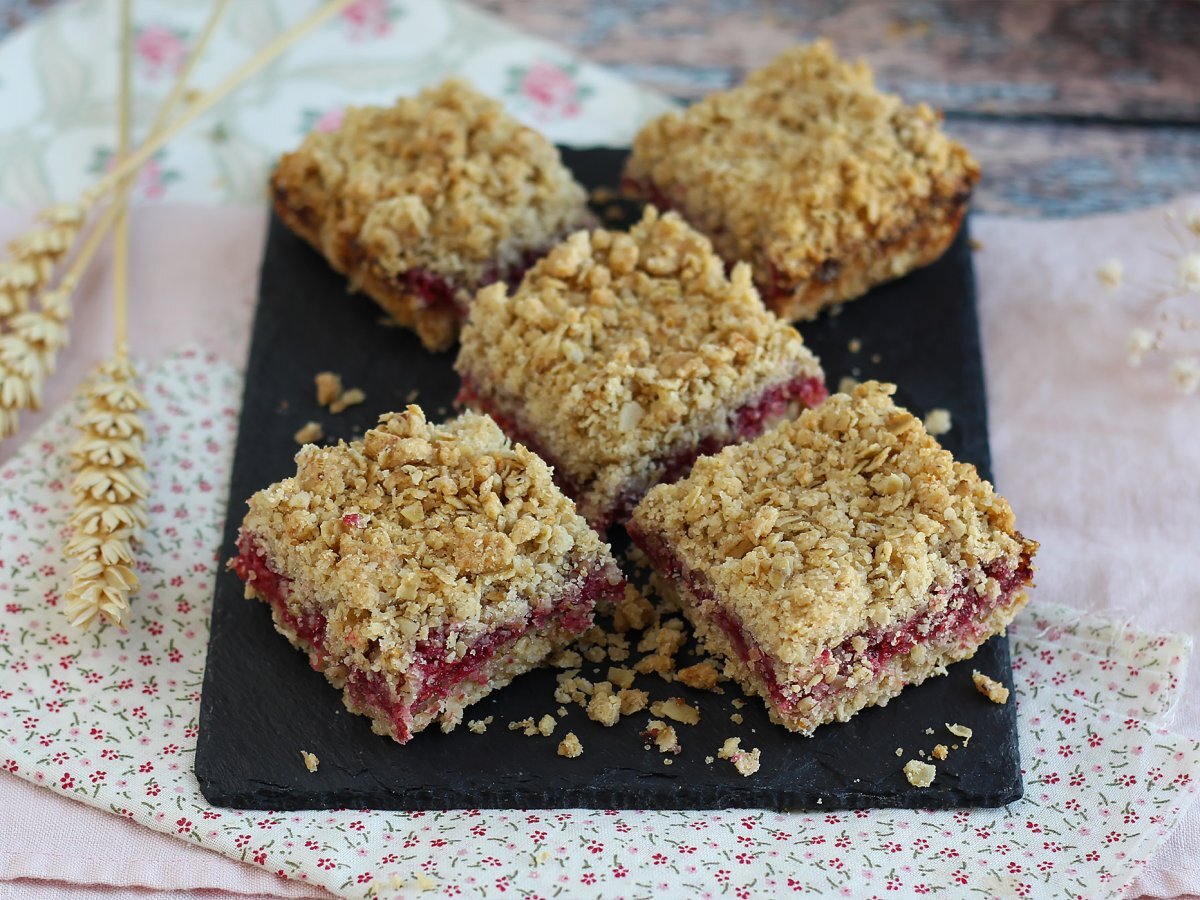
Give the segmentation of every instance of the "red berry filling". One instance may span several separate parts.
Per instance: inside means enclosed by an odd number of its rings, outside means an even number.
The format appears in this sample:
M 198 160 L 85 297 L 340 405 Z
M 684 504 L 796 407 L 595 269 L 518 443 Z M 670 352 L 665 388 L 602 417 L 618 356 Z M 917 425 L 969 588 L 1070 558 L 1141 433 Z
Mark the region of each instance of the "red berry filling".
M 698 444 L 654 460 L 663 469 L 657 483 L 671 483 L 686 476 L 699 456 L 715 454 L 728 444 L 752 440 L 786 414 L 789 407 L 796 402 L 809 409 L 820 405 L 829 395 L 821 377 L 799 375 L 766 389 L 753 400 L 735 409 L 729 416 L 731 437 L 728 441 L 706 436 Z M 465 376 L 456 403 L 479 409 L 491 416 L 512 440 L 522 443 L 553 467 L 555 481 L 568 496 L 579 499 L 585 488 L 568 476 L 552 455 L 546 453 L 530 430 L 518 423 L 515 416 L 500 408 L 492 397 L 481 393 L 477 384 Z M 649 486 L 629 485 L 600 517 L 589 524 L 603 534 L 612 523 L 626 520 Z
M 1003 559 L 982 566 L 984 573 L 999 582 L 1000 592 L 993 599 L 968 586 L 968 572 L 962 571 L 951 588 L 935 588 L 930 599 L 945 597 L 945 605 L 936 611 L 931 607 L 895 627 L 871 629 L 849 637 L 836 648 L 826 650 L 809 666 L 809 673 L 822 670 L 836 660 L 839 676 L 846 677 L 863 662 L 877 675 L 895 658 L 908 654 L 919 644 L 941 643 L 955 638 L 960 646 L 976 646 L 990 635 L 987 621 L 994 610 L 1010 606 L 1032 577 L 1030 559 L 1024 554 L 1015 570 Z M 719 601 L 705 579 L 685 569 L 676 554 L 661 540 L 630 527 L 630 537 L 648 555 L 656 569 L 685 586 L 702 604 L 701 612 L 723 631 L 741 661 L 755 672 L 770 695 L 771 703 L 785 714 L 791 713 L 804 697 L 819 702 L 843 692 L 843 688 L 824 679 L 809 689 L 801 684 L 780 684 L 775 662 L 743 627 L 738 618 Z M 854 650 L 854 641 L 864 637 L 867 646 L 861 651 Z
M 525 634 L 555 625 L 577 635 L 591 627 L 595 604 L 602 599 L 617 601 L 623 594 L 623 581 L 612 582 L 609 570 L 602 565 L 593 567 L 567 587 L 556 599 L 533 610 L 526 619 L 510 622 L 477 639 L 460 658 L 447 661 L 448 630 L 442 629 L 417 645 L 416 661 L 403 675 L 404 682 L 418 684 L 411 702 L 397 696 L 392 680 L 382 673 L 350 667 L 346 680 L 346 693 L 361 709 L 386 715 L 391 723 L 397 740 L 403 743 L 412 736 L 412 720 L 424 710 L 437 705 L 470 680 L 483 686 L 491 679 L 489 664 L 500 659 Z M 291 580 L 273 571 L 255 540 L 245 534 L 238 540 L 239 553 L 231 565 L 238 577 L 252 584 L 258 596 L 268 602 L 314 657 L 313 667 L 321 672 L 330 662 L 325 641 L 327 624 L 324 615 L 315 611 L 298 616 L 287 606 Z

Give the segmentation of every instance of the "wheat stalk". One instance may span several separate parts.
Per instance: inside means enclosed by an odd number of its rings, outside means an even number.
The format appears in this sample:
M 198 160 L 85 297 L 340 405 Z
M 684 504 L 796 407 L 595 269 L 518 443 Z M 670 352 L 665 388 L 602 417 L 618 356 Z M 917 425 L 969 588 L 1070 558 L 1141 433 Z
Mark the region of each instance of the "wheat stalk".
M 332 0 L 264 47 L 217 86 L 193 101 L 179 117 L 167 124 L 168 114 L 183 95 L 186 80 L 229 0 L 218 0 L 204 31 L 144 143 L 123 158 L 75 204 L 58 205 L 42 214 L 43 224 L 10 243 L 11 258 L 0 262 L 0 440 L 17 432 L 20 411 L 40 408 L 43 382 L 53 370 L 57 354 L 67 341 L 66 325 L 71 313 L 70 297 L 109 228 L 119 217 L 134 177 L 151 155 L 186 125 L 221 101 L 245 81 L 312 29 L 344 9 L 353 0 Z M 91 238 L 54 290 L 49 289 L 55 268 L 69 253 L 97 201 L 113 193 L 109 209 L 93 228 Z

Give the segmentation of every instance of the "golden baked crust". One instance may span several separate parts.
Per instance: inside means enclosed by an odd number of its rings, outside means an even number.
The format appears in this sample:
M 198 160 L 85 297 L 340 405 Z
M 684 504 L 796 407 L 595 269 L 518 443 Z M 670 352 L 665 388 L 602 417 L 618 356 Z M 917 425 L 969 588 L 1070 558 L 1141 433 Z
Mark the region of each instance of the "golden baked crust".
M 1037 544 L 1017 533 L 1011 508 L 970 465 L 957 462 L 924 429 L 919 419 L 892 403 L 893 386 L 868 381 L 754 440 L 698 461 L 687 479 L 652 489 L 635 510 L 630 524 L 637 533 L 653 536 L 671 549 L 686 571 L 700 576 L 764 652 L 785 666 L 804 666 L 851 636 L 904 623 L 928 606 L 931 589 L 949 590 L 959 583 L 985 597 L 998 597 L 1000 586 L 983 568 L 999 561 L 1015 572 L 1036 552 Z
M 803 376 L 820 381 L 822 370 L 797 331 L 763 308 L 746 265 L 737 264 L 728 277 L 709 241 L 672 212 L 661 216 L 650 206 L 629 233 L 600 230 L 576 233 L 541 260 L 512 295 L 500 283 L 481 290 L 473 304 L 456 366 L 473 392 L 511 417 L 574 486 L 581 513 L 593 522 L 632 484 L 643 492 L 662 470 L 661 460 L 710 438 L 724 444 L 735 438 L 730 414 L 772 386 Z
M 874 284 L 899 276 L 940 256 L 956 232 L 980 168 L 967 151 L 940 131 L 940 115 L 924 104 L 905 106 L 897 96 L 878 91 L 868 64 L 839 60 L 828 40 L 792 48 L 730 90 L 709 95 L 686 109 L 671 112 L 648 123 L 636 137 L 626 172 L 626 183 L 664 205 L 680 210 L 691 223 L 710 236 L 725 259 L 750 261 L 768 304 L 788 318 L 810 317 L 823 305 L 857 297 Z
M 457 328 L 453 307 L 430 307 L 397 278 L 413 269 L 441 277 L 456 287 L 456 303 L 465 308 L 478 285 L 517 265 L 529 251 L 541 251 L 588 220 L 585 192 L 562 163 L 556 148 L 541 135 L 507 115 L 499 103 L 452 79 L 387 107 L 349 108 L 338 131 L 310 133 L 297 151 L 284 154 L 270 180 L 274 204 L 286 224 L 323 253 L 335 269 L 348 275 L 356 287 L 363 287 L 402 324 L 417 328 L 424 341 L 449 345 Z
M 404 412 L 387 415 L 359 442 L 324 448 L 308 445 L 297 454 L 298 473 L 253 495 L 241 530 L 275 572 L 289 580 L 287 608 L 299 620 L 318 612 L 326 619 L 323 652 L 340 666 L 401 676 L 413 664 L 419 642 L 445 637 L 448 662 L 460 657 L 474 640 L 506 623 L 523 622 L 598 567 L 620 580 L 611 552 L 552 482 L 548 466 L 522 446 L 512 444 L 489 418 L 468 413 L 444 425 L 428 424 L 420 407 L 411 404 Z

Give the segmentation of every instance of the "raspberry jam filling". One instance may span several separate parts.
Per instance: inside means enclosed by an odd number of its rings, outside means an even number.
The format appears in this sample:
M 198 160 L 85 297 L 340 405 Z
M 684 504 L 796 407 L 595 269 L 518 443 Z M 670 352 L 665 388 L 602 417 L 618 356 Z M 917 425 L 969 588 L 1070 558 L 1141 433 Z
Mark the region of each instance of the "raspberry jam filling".
M 821 377 L 799 375 L 766 389 L 753 400 L 734 410 L 728 419 L 731 437 L 725 441 L 709 435 L 694 445 L 656 459 L 655 463 L 663 469 L 656 483 L 672 483 L 687 475 L 699 456 L 714 454 L 729 444 L 752 440 L 785 415 L 792 404 L 798 403 L 809 409 L 820 405 L 829 395 Z M 456 403 L 460 406 L 470 406 L 488 413 L 512 440 L 522 443 L 553 467 L 555 483 L 573 499 L 582 496 L 586 487 L 570 477 L 552 455 L 546 453 L 535 436 L 516 421 L 516 417 L 501 409 L 491 396 L 482 394 L 472 378 L 464 377 Z M 629 484 L 611 506 L 589 524 L 603 534 L 612 523 L 625 521 L 651 485 Z
M 649 536 L 631 527 L 629 536 L 647 554 L 656 568 L 681 584 L 704 605 L 703 613 L 722 631 L 741 660 L 756 673 L 770 695 L 771 702 L 784 714 L 792 713 L 805 697 L 816 703 L 845 692 L 845 687 L 836 680 L 849 677 L 855 668 L 865 663 L 876 677 L 893 661 L 911 652 L 919 644 L 928 645 L 956 640 L 960 646 L 976 645 L 988 636 L 987 620 L 995 609 L 1010 606 L 1032 577 L 1029 557 L 1024 554 L 1015 570 L 1002 559 L 982 566 L 985 574 L 999 582 L 999 593 L 993 599 L 969 587 L 966 571 L 947 589 L 934 589 L 930 597 L 945 598 L 945 606 L 938 610 L 930 608 L 893 627 L 868 629 L 848 638 L 835 648 L 824 650 L 809 667 L 809 673 L 820 671 L 835 662 L 839 667 L 833 683 L 824 679 L 809 689 L 780 684 L 773 660 L 716 597 L 706 581 L 684 569 L 678 557 L 657 537 Z M 863 650 L 855 650 L 854 643 L 867 642 Z
M 415 663 L 402 675 L 405 681 L 419 684 L 411 703 L 397 696 L 386 674 L 351 667 L 346 676 L 346 691 L 360 708 L 385 714 L 391 722 L 397 741 L 404 742 L 412 736 L 412 722 L 422 711 L 436 706 L 469 681 L 483 686 L 491 680 L 490 664 L 500 659 L 522 636 L 554 625 L 571 634 L 579 634 L 591 627 L 595 605 L 600 599 L 617 600 L 623 595 L 623 581 L 612 582 L 608 568 L 600 565 L 568 585 L 552 603 L 534 610 L 526 619 L 510 622 L 484 635 L 471 644 L 461 658 L 447 660 L 446 647 L 451 634 L 443 628 L 417 645 Z M 332 662 L 325 643 L 327 622 L 319 611 L 298 616 L 287 606 L 291 580 L 273 571 L 254 538 L 243 535 L 238 542 L 239 553 L 231 566 L 240 579 L 252 583 L 257 594 L 271 605 L 281 620 L 317 658 L 313 667 L 320 671 Z

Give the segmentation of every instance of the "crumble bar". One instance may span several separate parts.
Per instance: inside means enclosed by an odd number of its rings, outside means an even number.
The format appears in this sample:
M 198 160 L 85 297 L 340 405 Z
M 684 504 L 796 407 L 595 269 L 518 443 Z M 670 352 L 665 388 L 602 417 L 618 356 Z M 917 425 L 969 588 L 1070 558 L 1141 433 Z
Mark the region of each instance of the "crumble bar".
M 676 209 L 708 236 L 726 261 L 750 261 L 767 305 L 787 319 L 811 318 L 824 306 L 857 297 L 876 284 L 896 278 L 941 256 L 956 235 L 980 169 L 967 150 L 941 132 L 941 115 L 924 104 L 906 106 L 898 96 L 878 91 L 869 65 L 840 60 L 828 40 L 788 49 L 765 67 L 750 74 L 745 83 L 649 122 L 636 137 L 623 179 L 626 187 L 664 208 Z
M 370 717 L 373 729 L 403 743 L 436 720 L 448 731 L 462 719 L 464 708 L 544 661 L 590 627 L 596 601 L 623 597 L 624 581 L 610 551 L 553 483 L 547 464 L 520 445 L 513 445 L 489 418 L 469 413 L 443 425 L 432 425 L 414 404 L 403 412 L 386 415 L 361 441 L 324 448 L 308 445 L 297 453 L 297 473 L 252 496 L 231 568 L 246 582 L 246 595 L 269 603 L 276 627 L 343 693 L 347 709 Z
M 283 155 L 270 179 L 274 209 L 285 224 L 324 255 L 331 265 L 374 299 L 398 324 L 414 329 L 427 349 L 444 351 L 453 343 L 476 289 L 494 281 L 519 282 L 526 268 L 564 235 L 591 222 L 584 190 L 565 167 L 553 143 L 507 114 L 500 103 L 479 93 L 463 81 L 451 79 L 386 107 L 350 108 L 336 132 L 311 132 L 298 150 Z
M 762 307 L 746 264 L 735 265 L 729 277 L 709 241 L 672 212 L 661 216 L 651 206 L 629 233 L 598 230 L 575 233 L 533 267 L 515 293 L 498 283 L 479 292 L 464 330 L 456 367 L 464 380 L 458 402 L 491 414 L 508 432 L 550 462 L 560 484 L 598 531 L 622 520 L 651 485 L 683 476 L 698 456 L 753 437 L 794 408 L 816 406 L 826 395 L 821 367 L 796 331 Z
M 892 403 L 892 386 L 869 381 L 750 442 L 699 460 L 688 478 L 652 489 L 627 524 L 630 535 L 674 586 L 703 648 L 725 660 L 725 673 L 763 698 L 773 720 L 806 735 L 825 722 L 846 720 L 867 705 L 883 705 L 906 686 L 943 672 L 948 664 L 973 656 L 980 643 L 1003 630 L 1027 598 L 1037 544 L 1018 533 L 1009 504 L 969 465 L 959 463 L 926 432 L 917 418 Z

